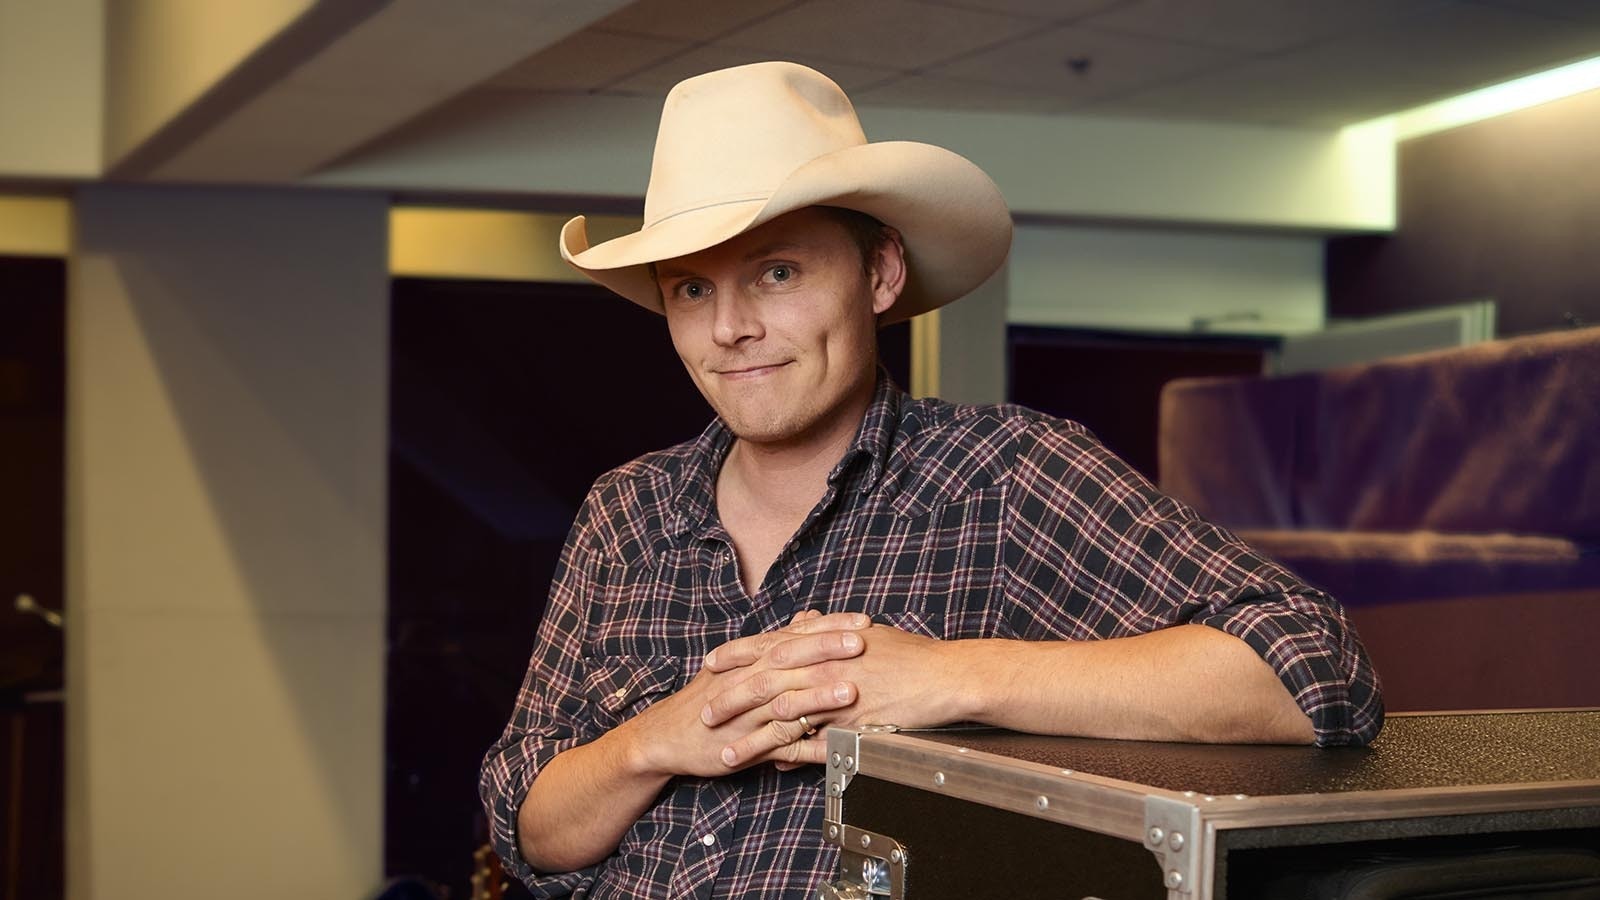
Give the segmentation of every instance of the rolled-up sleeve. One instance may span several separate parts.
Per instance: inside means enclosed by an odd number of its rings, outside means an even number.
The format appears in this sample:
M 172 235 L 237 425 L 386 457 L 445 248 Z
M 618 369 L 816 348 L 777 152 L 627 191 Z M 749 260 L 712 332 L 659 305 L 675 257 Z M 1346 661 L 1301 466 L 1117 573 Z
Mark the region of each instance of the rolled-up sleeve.
M 593 878 L 590 870 L 567 873 L 539 873 L 523 858 L 518 839 L 518 812 L 530 786 L 544 766 L 559 753 L 598 737 L 584 689 L 583 652 L 587 604 L 602 556 L 592 514 L 595 497 L 592 493 L 573 524 L 552 580 L 552 589 L 526 676 L 507 727 L 487 753 L 480 772 L 479 790 L 489 823 L 491 841 L 508 874 L 520 879 L 538 897 L 566 897 Z
M 1364 744 L 1375 738 L 1383 722 L 1383 708 L 1378 679 L 1357 636 L 1337 601 L 1260 555 L 1229 532 L 1200 518 L 1191 508 L 1163 494 L 1080 426 L 1041 419 L 1020 442 L 1007 489 L 1007 584 L 1013 600 L 1013 627 L 1019 637 L 1034 639 L 1084 639 L 1122 637 L 1185 623 L 1204 624 L 1242 639 L 1270 665 L 1312 723 L 1318 745 Z

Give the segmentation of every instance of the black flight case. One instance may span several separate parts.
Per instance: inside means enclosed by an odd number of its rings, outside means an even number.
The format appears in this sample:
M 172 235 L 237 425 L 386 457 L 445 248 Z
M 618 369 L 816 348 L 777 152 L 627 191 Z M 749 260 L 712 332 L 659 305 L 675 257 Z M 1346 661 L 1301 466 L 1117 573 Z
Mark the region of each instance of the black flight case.
M 841 849 L 839 876 L 819 888 L 818 900 L 989 898 L 1240 900 L 1255 898 L 1600 898 L 1600 709 L 1390 715 L 1380 737 L 1367 748 L 1201 745 L 1043 737 L 992 730 L 898 731 L 892 727 L 830 728 L 824 837 Z

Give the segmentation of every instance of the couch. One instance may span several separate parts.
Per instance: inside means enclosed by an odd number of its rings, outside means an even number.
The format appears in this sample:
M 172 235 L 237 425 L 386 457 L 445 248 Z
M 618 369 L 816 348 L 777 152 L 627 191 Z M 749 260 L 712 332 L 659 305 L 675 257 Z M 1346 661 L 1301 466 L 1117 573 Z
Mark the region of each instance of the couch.
M 1160 404 L 1159 465 L 1161 487 L 1344 602 L 1379 668 L 1390 709 L 1417 709 L 1600 705 L 1600 660 L 1590 644 L 1600 635 L 1600 327 L 1504 340 L 1313 373 L 1286 376 L 1183 379 L 1167 384 Z

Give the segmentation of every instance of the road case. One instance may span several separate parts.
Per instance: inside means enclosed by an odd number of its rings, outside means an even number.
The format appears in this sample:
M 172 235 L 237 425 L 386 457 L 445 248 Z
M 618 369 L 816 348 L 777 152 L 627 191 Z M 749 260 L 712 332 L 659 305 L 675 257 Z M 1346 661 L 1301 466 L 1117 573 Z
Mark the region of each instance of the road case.
M 1477 887 L 1531 868 L 1573 888 L 1539 897 L 1600 897 L 1600 709 L 1391 715 L 1378 739 L 1368 748 L 1202 745 L 1041 737 L 993 730 L 896 731 L 892 726 L 829 730 L 824 837 L 841 849 L 839 877 L 820 888 L 818 898 L 1067 898 L 1213 900 L 1319 895 L 1303 883 L 1361 870 L 1382 873 L 1431 867 Z M 1448 896 L 1523 896 L 1512 892 Z

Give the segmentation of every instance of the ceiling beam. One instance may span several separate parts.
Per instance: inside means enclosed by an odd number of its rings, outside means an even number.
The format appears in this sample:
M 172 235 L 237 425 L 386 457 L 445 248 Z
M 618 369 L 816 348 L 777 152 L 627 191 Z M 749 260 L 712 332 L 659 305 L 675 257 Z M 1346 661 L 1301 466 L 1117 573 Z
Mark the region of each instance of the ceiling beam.
M 175 182 L 271 183 L 293 181 L 357 149 L 394 128 L 626 4 L 629 0 L 589 0 L 583 3 L 541 0 L 321 0 L 272 38 L 144 142 L 114 162 L 109 173 L 115 178 Z

